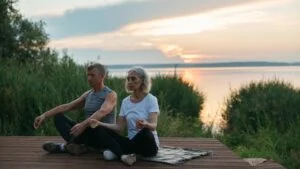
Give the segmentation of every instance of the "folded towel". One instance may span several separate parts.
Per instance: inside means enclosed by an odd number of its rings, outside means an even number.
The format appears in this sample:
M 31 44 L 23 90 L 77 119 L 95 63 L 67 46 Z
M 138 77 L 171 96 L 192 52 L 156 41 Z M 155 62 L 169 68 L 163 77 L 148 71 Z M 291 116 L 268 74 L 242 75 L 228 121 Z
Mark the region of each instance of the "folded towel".
M 140 159 L 147 161 L 150 161 L 163 163 L 173 165 L 178 165 L 182 164 L 186 161 L 203 156 L 207 156 L 207 155 L 211 154 L 211 151 L 195 149 L 185 148 L 175 147 L 167 146 L 164 146 L 160 147 L 156 156 L 152 157 L 141 157 Z

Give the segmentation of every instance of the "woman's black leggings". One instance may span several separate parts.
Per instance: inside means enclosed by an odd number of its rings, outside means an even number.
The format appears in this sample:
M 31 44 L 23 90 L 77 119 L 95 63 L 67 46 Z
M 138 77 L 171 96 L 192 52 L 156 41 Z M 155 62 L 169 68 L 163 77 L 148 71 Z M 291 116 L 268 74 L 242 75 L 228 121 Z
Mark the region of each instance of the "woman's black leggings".
M 124 154 L 129 154 L 133 153 L 141 155 L 145 157 L 149 157 L 154 156 L 157 154 L 158 148 L 156 144 L 155 139 L 153 134 L 149 129 L 145 128 L 141 130 L 130 140 L 126 137 L 122 136 L 114 131 L 101 126 L 98 126 L 94 129 L 92 129 L 93 135 L 95 136 L 94 141 L 96 141 L 97 145 L 97 147 L 111 150 L 113 152 L 119 157 Z

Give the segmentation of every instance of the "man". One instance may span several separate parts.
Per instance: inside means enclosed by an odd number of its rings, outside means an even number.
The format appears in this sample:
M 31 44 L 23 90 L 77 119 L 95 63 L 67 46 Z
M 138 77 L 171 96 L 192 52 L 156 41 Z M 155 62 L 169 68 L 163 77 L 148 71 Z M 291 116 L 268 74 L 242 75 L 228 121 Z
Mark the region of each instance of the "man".
M 104 80 L 106 76 L 106 71 L 105 67 L 101 64 L 95 64 L 90 65 L 87 69 L 88 75 L 88 81 L 92 89 L 85 92 L 78 98 L 66 104 L 59 105 L 35 118 L 34 125 L 35 129 L 39 128 L 45 119 L 52 117 L 54 117 L 55 126 L 57 130 L 67 143 L 58 143 L 48 142 L 43 144 L 43 149 L 49 153 L 53 153 L 68 152 L 73 155 L 79 155 L 88 151 L 87 146 L 92 147 L 97 145 L 93 139 L 93 136 L 95 131 L 91 128 L 90 128 L 88 123 L 90 119 L 96 119 L 108 123 L 115 123 L 115 110 L 117 99 L 117 94 L 108 87 L 104 85 Z M 77 123 L 72 120 L 64 115 L 62 114 L 65 112 L 83 107 L 85 115 L 85 120 L 79 123 Z M 100 147 L 94 147 L 97 148 L 102 148 Z

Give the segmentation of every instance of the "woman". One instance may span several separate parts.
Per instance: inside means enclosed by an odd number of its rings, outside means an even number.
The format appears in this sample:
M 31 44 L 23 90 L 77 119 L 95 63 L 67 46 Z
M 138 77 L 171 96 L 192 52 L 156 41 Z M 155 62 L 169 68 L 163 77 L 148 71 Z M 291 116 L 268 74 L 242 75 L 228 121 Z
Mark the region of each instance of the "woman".
M 156 156 L 159 145 L 158 135 L 156 130 L 159 111 L 158 101 L 156 97 L 149 93 L 151 86 L 151 81 L 147 72 L 141 67 L 133 67 L 128 72 L 125 85 L 126 91 L 132 93 L 122 101 L 119 117 L 116 124 L 103 123 L 93 119 L 89 121 L 90 128 L 94 128 L 94 132 L 97 132 L 97 139 L 100 147 L 108 148 L 111 151 L 104 151 L 104 158 L 108 159 L 112 159 L 115 154 L 123 162 L 128 165 L 132 165 L 136 160 L 136 154 L 146 157 Z M 119 134 L 127 126 L 128 137 L 124 137 Z

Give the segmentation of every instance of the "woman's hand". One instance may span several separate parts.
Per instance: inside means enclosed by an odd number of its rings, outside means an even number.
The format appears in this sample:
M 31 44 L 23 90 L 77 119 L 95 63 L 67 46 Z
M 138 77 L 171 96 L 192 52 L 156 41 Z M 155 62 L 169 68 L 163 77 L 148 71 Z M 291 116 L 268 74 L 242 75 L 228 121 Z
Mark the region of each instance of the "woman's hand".
M 140 119 L 136 121 L 136 127 L 139 129 L 146 128 L 148 124 L 149 123 L 145 120 L 140 120 Z
M 92 128 L 96 128 L 99 124 L 100 126 L 100 122 L 98 120 L 94 119 L 90 119 L 88 123 L 90 124 L 88 125 Z

